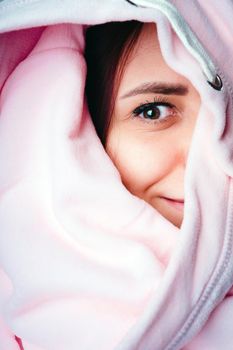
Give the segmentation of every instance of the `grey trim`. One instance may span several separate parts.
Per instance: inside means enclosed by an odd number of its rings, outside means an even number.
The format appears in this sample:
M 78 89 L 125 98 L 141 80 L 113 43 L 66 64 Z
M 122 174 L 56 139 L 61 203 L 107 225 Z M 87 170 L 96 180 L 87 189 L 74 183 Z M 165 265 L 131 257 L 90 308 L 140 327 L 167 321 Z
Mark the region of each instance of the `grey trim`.
M 187 23 L 175 7 L 167 0 L 125 0 L 132 4 L 139 6 L 157 9 L 164 13 L 164 15 L 168 18 L 177 34 L 187 49 L 197 60 L 200 64 L 202 68 L 203 72 L 206 77 L 207 81 L 213 88 L 217 90 L 221 90 L 223 85 L 222 80 L 218 74 L 214 64 L 212 60 L 196 36 Z

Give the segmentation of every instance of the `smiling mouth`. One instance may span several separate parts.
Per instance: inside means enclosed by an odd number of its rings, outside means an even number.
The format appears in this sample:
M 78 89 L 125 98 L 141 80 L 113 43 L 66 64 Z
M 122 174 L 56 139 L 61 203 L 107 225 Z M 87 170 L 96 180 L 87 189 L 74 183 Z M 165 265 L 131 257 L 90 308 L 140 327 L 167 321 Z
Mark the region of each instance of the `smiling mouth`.
M 159 197 L 162 199 L 168 204 L 174 208 L 175 208 L 179 210 L 183 210 L 184 206 L 184 200 L 180 199 L 174 199 L 163 197 Z

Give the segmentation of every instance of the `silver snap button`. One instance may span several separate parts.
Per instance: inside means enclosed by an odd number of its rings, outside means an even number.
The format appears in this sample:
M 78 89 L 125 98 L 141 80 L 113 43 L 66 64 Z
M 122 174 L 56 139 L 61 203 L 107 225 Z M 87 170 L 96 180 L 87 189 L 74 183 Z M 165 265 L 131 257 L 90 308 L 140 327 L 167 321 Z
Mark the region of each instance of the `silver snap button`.
M 213 88 L 220 91 L 222 89 L 223 85 L 222 80 L 219 75 L 216 75 L 215 80 L 213 82 L 207 81 Z

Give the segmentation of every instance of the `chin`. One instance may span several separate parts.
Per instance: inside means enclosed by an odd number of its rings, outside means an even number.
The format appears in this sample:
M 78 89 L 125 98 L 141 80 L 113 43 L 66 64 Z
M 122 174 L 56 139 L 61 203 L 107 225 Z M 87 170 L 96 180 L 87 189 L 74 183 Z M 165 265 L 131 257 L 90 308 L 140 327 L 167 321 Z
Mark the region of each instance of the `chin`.
M 181 226 L 183 221 L 183 215 L 182 217 L 178 216 L 170 215 L 164 215 L 162 214 L 166 219 L 170 221 L 173 225 L 180 229 Z

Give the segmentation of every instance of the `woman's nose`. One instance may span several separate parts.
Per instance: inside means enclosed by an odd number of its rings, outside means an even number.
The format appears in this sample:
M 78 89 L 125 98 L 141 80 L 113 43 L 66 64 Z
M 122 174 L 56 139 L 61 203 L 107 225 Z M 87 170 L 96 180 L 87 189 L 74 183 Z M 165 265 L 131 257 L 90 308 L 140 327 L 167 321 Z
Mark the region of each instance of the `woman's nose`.
M 183 131 L 182 129 L 179 136 L 179 140 L 177 143 L 177 148 L 176 146 L 177 152 L 177 158 L 179 165 L 183 166 L 185 168 L 186 166 L 190 151 L 194 129 L 194 125 L 185 125 Z
M 186 166 L 189 154 L 191 142 L 191 136 L 188 140 L 188 138 L 184 138 L 182 142 L 181 149 L 182 147 L 181 152 L 181 162 L 185 169 L 186 167 Z

